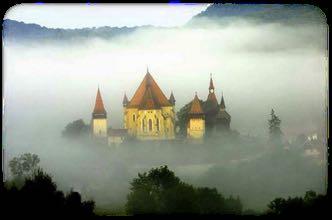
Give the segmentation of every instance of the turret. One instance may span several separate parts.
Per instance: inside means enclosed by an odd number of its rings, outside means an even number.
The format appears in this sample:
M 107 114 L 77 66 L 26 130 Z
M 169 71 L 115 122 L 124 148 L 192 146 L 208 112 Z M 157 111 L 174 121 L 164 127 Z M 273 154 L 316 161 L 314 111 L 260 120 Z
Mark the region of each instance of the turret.
M 176 101 L 174 96 L 173 93 L 172 91 L 169 99 L 169 102 L 174 106 Z
M 128 98 L 127 97 L 125 92 L 124 96 L 122 104 L 123 104 L 123 107 L 126 107 L 129 102 Z
M 225 102 L 224 100 L 223 93 L 222 96 L 221 101 L 219 107 L 219 111 L 216 118 L 216 129 L 220 131 L 228 131 L 230 128 L 231 117 L 227 111 L 226 110 Z
M 99 88 L 98 87 L 96 98 L 94 109 L 92 115 L 92 124 L 91 122 L 92 129 L 92 133 L 94 137 L 107 137 L 107 113 L 104 107 L 103 101 L 101 95 Z
M 188 113 L 187 132 L 187 137 L 193 139 L 201 139 L 204 137 L 205 131 L 205 116 L 199 99 L 196 92 L 194 99 L 191 104 L 191 107 Z

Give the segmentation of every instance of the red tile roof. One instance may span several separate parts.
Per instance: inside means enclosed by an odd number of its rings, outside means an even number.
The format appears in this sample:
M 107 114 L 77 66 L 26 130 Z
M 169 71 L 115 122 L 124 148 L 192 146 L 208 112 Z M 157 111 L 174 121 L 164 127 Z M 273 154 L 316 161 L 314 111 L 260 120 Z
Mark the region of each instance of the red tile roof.
M 189 113 L 189 114 L 193 115 L 197 115 L 204 114 L 200 101 L 198 98 L 197 94 L 196 94 L 193 101 L 192 102 L 191 107 Z
M 106 110 L 105 110 L 104 106 L 100 92 L 99 88 L 98 88 L 95 104 L 95 106 L 93 112 L 95 114 L 106 114 Z
M 143 80 L 138 88 L 135 93 L 133 97 L 130 101 L 127 106 L 129 108 L 150 108 L 148 109 L 154 108 L 158 108 L 164 106 L 170 106 L 172 105 L 166 97 L 153 78 L 149 72 L 147 72 Z

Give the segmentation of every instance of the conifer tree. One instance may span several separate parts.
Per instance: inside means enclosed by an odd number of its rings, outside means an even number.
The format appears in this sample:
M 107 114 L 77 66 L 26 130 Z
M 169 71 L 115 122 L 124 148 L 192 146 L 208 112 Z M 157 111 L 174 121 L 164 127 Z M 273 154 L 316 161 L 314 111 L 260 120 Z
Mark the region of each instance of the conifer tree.
M 280 143 L 281 141 L 282 132 L 280 128 L 281 121 L 277 115 L 275 113 L 273 109 L 271 111 L 271 117 L 268 121 L 269 129 L 270 140 L 275 143 Z

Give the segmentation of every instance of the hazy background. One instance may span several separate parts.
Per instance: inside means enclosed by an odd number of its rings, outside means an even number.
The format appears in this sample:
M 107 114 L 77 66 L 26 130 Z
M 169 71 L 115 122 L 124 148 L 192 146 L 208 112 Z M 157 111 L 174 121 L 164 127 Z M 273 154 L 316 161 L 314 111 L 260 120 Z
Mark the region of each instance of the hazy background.
M 191 101 L 196 91 L 200 99 L 207 99 L 210 73 L 212 73 L 217 97 L 219 102 L 223 92 L 227 110 L 232 117 L 231 128 L 238 131 L 243 135 L 257 136 L 263 139 L 267 137 L 267 122 L 272 107 L 282 120 L 281 128 L 287 138 L 291 139 L 302 133 L 324 133 L 326 128 L 327 72 L 326 26 L 305 24 L 296 26 L 273 23 L 258 24 L 235 18 L 231 23 L 224 25 L 215 25 L 210 21 L 206 21 L 199 27 L 176 27 L 143 29 L 126 36 L 117 37 L 110 40 L 91 38 L 73 43 L 60 42 L 44 43 L 37 42 L 9 44 L 3 46 L 4 107 L 5 114 L 4 121 L 3 144 L 6 148 L 5 157 L 10 158 L 22 152 L 31 152 L 40 155 L 42 164 L 64 188 L 74 187 L 81 191 L 87 190 L 90 197 L 113 203 L 124 201 L 130 181 L 139 171 L 146 170 L 156 165 L 168 164 L 180 176 L 193 183 L 216 186 L 218 183 L 209 178 L 214 176 L 207 170 L 216 164 L 209 165 L 209 158 L 201 164 L 195 162 L 187 168 L 179 164 L 184 161 L 189 165 L 194 157 L 176 160 L 178 152 L 173 149 L 153 149 L 138 151 L 125 149 L 117 153 L 109 149 L 81 143 L 69 143 L 61 138 L 61 132 L 66 124 L 81 117 L 86 123 L 90 122 L 97 89 L 99 85 L 108 116 L 108 124 L 114 128 L 122 128 L 122 100 L 125 92 L 130 100 L 145 74 L 147 67 L 167 97 L 173 91 L 176 101 L 176 110 Z M 292 182 L 292 186 L 285 191 L 279 188 L 266 187 L 274 191 L 269 197 L 257 201 L 248 195 L 245 199 L 245 207 L 262 209 L 268 200 L 280 192 L 302 192 L 313 187 L 322 191 L 324 187 L 324 171 L 320 165 L 313 175 L 307 173 Z M 235 188 L 226 188 L 225 193 L 233 193 L 250 190 L 258 182 L 252 181 L 251 185 Z M 255 154 L 251 155 L 249 150 L 242 158 L 252 158 L 264 151 L 264 142 L 255 147 Z M 195 155 L 198 159 L 201 154 L 190 149 L 182 150 L 182 156 Z M 233 158 L 221 157 L 217 165 L 227 164 Z M 243 177 L 245 169 L 240 169 L 235 172 Z M 307 175 L 311 178 L 301 186 L 299 180 L 307 179 Z M 262 164 L 256 166 L 250 171 L 254 173 Z M 156 156 L 164 153 L 166 155 L 158 160 Z M 304 166 L 297 171 L 306 171 Z M 204 174 L 207 179 L 199 179 Z M 238 151 L 234 148 L 233 156 Z M 229 180 L 236 180 L 228 175 Z M 266 160 L 265 167 L 270 164 Z

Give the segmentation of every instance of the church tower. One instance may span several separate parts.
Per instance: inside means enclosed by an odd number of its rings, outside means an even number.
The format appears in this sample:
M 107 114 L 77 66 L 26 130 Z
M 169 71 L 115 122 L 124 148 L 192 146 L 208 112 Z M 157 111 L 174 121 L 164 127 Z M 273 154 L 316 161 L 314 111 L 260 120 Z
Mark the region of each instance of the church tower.
M 124 119 L 123 124 L 124 122 L 124 128 L 127 129 L 127 106 L 129 102 L 128 98 L 127 97 L 125 92 L 124 96 L 122 104 L 123 104 L 123 111 Z
M 107 136 L 107 115 L 103 102 L 99 88 L 98 89 L 95 104 L 95 106 L 92 115 L 92 120 L 91 124 L 92 128 L 92 133 L 93 137 L 104 138 L 108 137 Z
M 175 102 L 176 102 L 175 98 L 173 94 L 173 93 L 172 91 L 169 99 L 169 102 L 174 106 L 175 106 Z
M 203 110 L 199 99 L 198 98 L 197 94 L 196 93 L 193 102 L 192 100 L 190 111 L 188 112 L 187 131 L 187 137 L 190 139 L 201 139 L 204 137 L 205 131 L 205 119 Z
M 222 97 L 219 108 L 219 111 L 216 118 L 216 127 L 217 131 L 229 131 L 230 129 L 231 116 L 230 116 L 226 110 L 226 108 L 223 95 L 222 96 Z
M 215 89 L 212 77 L 212 73 L 210 76 L 210 78 L 209 91 L 207 99 L 204 104 L 204 110 L 205 114 L 206 126 L 207 134 L 211 134 L 213 130 L 214 132 L 215 126 L 215 122 L 216 116 L 218 113 L 218 102 L 215 93 Z

